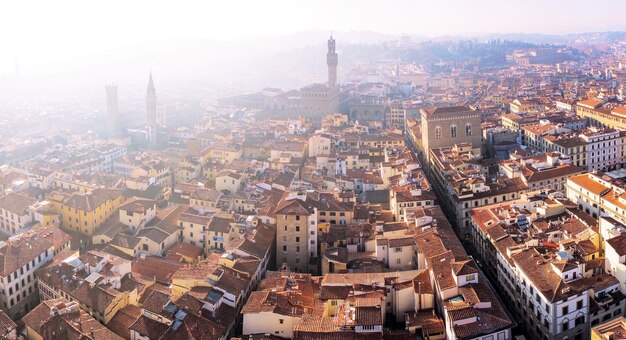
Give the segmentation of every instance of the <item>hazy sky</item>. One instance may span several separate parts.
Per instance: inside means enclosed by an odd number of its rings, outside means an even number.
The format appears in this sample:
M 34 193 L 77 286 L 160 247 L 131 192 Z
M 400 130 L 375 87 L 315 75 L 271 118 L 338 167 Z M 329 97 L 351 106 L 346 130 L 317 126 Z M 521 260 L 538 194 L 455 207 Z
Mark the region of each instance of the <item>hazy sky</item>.
M 626 30 L 623 14 L 626 10 L 626 1 L 532 0 L 491 0 L 483 1 L 461 0 L 401 0 L 379 1 L 361 0 L 299 1 L 260 0 L 150 1 L 125 0 L 91 1 L 5 1 L 0 7 L 0 72 L 12 72 L 15 56 L 22 63 L 43 66 L 49 62 L 56 62 L 118 49 L 137 43 L 162 39 L 181 38 L 241 39 L 259 36 L 278 35 L 307 30 L 368 31 L 399 34 L 406 33 L 437 36 L 449 34 L 510 32 L 549 33 L 563 33 L 593 31 Z

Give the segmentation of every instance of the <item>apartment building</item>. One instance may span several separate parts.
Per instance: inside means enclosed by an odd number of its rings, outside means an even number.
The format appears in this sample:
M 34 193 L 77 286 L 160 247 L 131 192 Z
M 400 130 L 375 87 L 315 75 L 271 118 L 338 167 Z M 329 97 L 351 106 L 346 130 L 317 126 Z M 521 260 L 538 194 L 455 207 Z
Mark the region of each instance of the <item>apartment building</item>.
M 233 216 L 228 214 L 202 214 L 189 207 L 178 218 L 178 225 L 181 229 L 182 241 L 202 248 L 207 255 L 214 251 L 223 252 L 228 244 L 240 236 L 238 229 L 234 227 L 235 222 Z
M 594 125 L 615 128 L 622 130 L 626 129 L 626 108 L 623 106 L 613 106 L 607 105 L 605 100 L 595 98 L 579 101 L 576 105 L 576 115 L 590 119 Z
M 80 309 L 77 302 L 68 302 L 63 299 L 53 299 L 49 300 L 45 300 L 22 319 L 26 327 L 27 338 L 33 340 L 51 339 L 61 337 L 70 338 L 74 336 L 78 338 L 107 339 L 116 340 L 120 340 L 124 339 L 113 332 L 99 322 L 86 312 Z
M 306 193 L 285 193 L 285 195 L 278 204 L 275 210 L 276 222 L 277 227 L 276 232 L 277 251 L 276 262 L 276 267 L 279 268 L 286 265 L 292 270 L 299 272 L 309 272 L 309 259 L 314 259 L 318 257 L 317 250 L 317 233 L 318 213 L 317 208 L 308 203 Z
M 38 278 L 39 294 L 43 300 L 62 299 L 69 304 L 76 304 L 84 311 L 104 325 L 108 324 L 118 311 L 129 304 L 137 304 L 137 300 L 145 288 L 154 283 L 136 278 L 131 275 L 131 261 L 127 259 L 99 251 L 90 251 L 83 255 L 68 249 L 68 251 L 58 254 L 52 263 L 39 271 Z
M 385 117 L 385 127 L 389 129 L 393 129 L 394 128 L 402 130 L 404 132 L 406 128 L 407 113 L 402 102 L 400 101 L 393 101 L 386 104 L 384 113 Z
M 438 206 L 418 208 L 410 218 L 415 220 L 415 225 L 417 232 L 414 237 L 417 249 L 416 256 L 419 268 L 429 268 L 435 299 L 434 308 L 438 315 L 445 321 L 446 339 L 464 338 L 473 339 L 507 339 L 512 338 L 511 330 L 516 324 L 517 319 L 511 316 L 478 265 L 465 251 L 442 209 Z
M 565 191 L 567 178 L 577 175 L 582 173 L 583 169 L 573 165 L 570 157 L 556 152 L 550 152 L 538 156 L 522 157 L 513 157 L 512 159 L 499 162 L 499 171 L 508 178 L 521 178 L 530 191 L 541 190 L 549 191 L 550 190 Z
M 30 227 L 35 223 L 33 211 L 38 207 L 38 201 L 35 199 L 25 195 L 17 193 L 10 193 L 0 198 L 0 228 L 5 235 L 12 235 L 24 231 Z
M 35 228 L 13 236 L 5 242 L 0 242 L 0 254 L 2 270 L 0 274 L 0 304 L 3 310 L 13 319 L 20 319 L 39 304 L 39 295 L 37 291 L 37 270 L 49 262 L 58 253 L 70 247 L 70 236 L 54 226 Z
M 243 154 L 243 150 L 239 144 L 229 142 L 221 141 L 217 141 L 206 148 L 202 151 L 202 155 L 205 160 L 211 159 L 222 164 L 228 164 L 237 159 L 241 158 Z
M 468 239 L 471 231 L 468 212 L 473 207 L 512 200 L 520 197 L 528 188 L 521 177 L 494 176 L 489 174 L 490 164 L 484 163 L 481 157 L 472 152 L 472 147 L 467 144 L 458 144 L 453 147 L 434 149 L 430 149 L 430 172 L 432 183 L 442 208 L 446 213 L 459 236 L 464 239 Z
M 123 191 L 119 189 L 98 188 L 86 193 L 78 193 L 68 194 L 64 192 L 56 191 L 49 194 L 46 198 L 51 204 L 52 210 L 59 214 L 61 227 L 69 231 L 78 232 L 84 235 L 92 235 L 115 213 L 124 200 Z
M 568 178 L 567 183 L 567 198 L 578 205 L 580 209 L 594 217 L 607 216 L 626 224 L 626 191 L 623 178 L 614 178 L 601 172 L 587 173 Z
M 602 242 L 595 226 L 596 221 L 566 199 L 528 194 L 524 198 L 510 202 L 474 208 L 470 213 L 473 229 L 472 243 L 492 282 L 504 292 L 503 297 L 516 319 L 521 321 L 530 338 L 545 339 L 587 339 L 590 327 L 623 314 L 626 302 L 619 294 L 619 282 L 617 278 L 604 272 L 600 253 Z

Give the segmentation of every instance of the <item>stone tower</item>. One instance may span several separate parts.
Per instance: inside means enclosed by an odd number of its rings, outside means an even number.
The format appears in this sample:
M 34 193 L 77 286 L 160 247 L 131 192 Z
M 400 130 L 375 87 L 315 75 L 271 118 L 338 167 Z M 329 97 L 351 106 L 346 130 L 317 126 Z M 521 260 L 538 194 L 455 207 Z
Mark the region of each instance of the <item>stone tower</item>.
M 118 93 L 118 89 L 117 85 L 112 84 L 105 86 L 105 90 L 107 103 L 107 116 L 106 118 L 110 137 L 115 135 L 117 132 L 119 121 Z
M 149 80 L 146 97 L 147 119 L 149 125 L 154 129 L 156 126 L 156 94 L 151 71 L 150 73 Z
M 328 86 L 330 90 L 334 89 L 337 85 L 337 75 L 338 55 L 335 49 L 335 41 L 331 35 L 328 41 L 327 63 L 328 69 Z

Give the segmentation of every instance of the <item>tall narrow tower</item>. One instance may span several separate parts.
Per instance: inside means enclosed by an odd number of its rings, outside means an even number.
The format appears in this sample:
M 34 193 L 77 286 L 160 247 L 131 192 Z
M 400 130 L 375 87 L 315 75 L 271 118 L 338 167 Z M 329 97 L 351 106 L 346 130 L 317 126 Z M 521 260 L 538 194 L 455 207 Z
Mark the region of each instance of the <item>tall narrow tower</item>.
M 149 80 L 146 97 L 147 118 L 148 124 L 152 127 L 153 131 L 156 127 L 156 94 L 151 71 L 150 73 Z
M 335 50 L 335 41 L 331 35 L 328 41 L 327 63 L 328 69 L 328 85 L 329 89 L 335 89 L 337 82 L 337 75 L 338 55 Z
M 107 103 L 107 116 L 106 118 L 108 126 L 109 132 L 109 136 L 113 136 L 117 133 L 118 125 L 119 114 L 118 99 L 118 89 L 117 85 L 110 84 L 105 86 L 105 90 Z

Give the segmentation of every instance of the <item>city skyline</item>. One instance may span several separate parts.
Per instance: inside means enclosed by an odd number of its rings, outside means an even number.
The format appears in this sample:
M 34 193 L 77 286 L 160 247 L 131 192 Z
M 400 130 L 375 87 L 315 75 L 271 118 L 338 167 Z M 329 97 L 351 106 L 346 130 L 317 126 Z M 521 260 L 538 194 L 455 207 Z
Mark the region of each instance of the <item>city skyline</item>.
M 374 1 L 348 1 L 335 2 L 323 1 L 317 7 L 288 1 L 221 3 L 188 2 L 177 8 L 165 2 L 134 2 L 129 4 L 118 1 L 87 3 L 76 1 L 62 2 L 9 3 L 0 15 L 0 41 L 7 51 L 0 59 L 0 75 L 11 75 L 14 71 L 16 58 L 28 70 L 58 63 L 80 63 L 82 58 L 99 58 L 103 54 L 112 56 L 123 55 L 125 49 L 157 41 L 186 40 L 208 40 L 217 42 L 251 40 L 262 37 L 273 37 L 314 30 L 330 32 L 369 32 L 396 35 L 410 34 L 427 37 L 456 36 L 472 36 L 499 33 L 560 34 L 613 31 L 626 31 L 626 26 L 619 18 L 619 13 L 626 10 L 626 3 L 611 1 L 600 1 L 591 6 L 586 2 L 577 0 L 564 3 L 534 1 L 482 1 L 475 3 L 454 0 L 433 2 L 395 1 L 393 6 L 378 6 Z M 611 8 L 597 16 L 589 16 L 587 11 L 594 8 Z
M 309 3 L 286 1 L 200 3 L 112 2 L 15 3 L 0 11 L 0 230 L 0 339 L 21 340 L 145 339 L 210 340 L 418 339 L 431 340 L 614 340 L 626 334 L 626 26 L 621 21 L 626 5 L 615 1 L 584 2 L 494 1 L 324 1 Z

